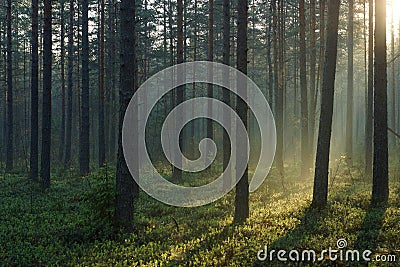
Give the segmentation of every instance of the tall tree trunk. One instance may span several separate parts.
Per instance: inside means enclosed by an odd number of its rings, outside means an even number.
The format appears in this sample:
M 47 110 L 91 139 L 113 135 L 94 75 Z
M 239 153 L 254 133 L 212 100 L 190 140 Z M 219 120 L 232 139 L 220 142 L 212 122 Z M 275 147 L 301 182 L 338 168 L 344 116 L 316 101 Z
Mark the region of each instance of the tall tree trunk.
M 388 135 L 387 131 L 388 125 L 387 98 L 387 64 L 386 41 L 386 0 L 382 0 L 376 3 L 375 24 L 375 59 L 374 82 L 374 152 L 373 177 L 372 204 L 377 204 L 381 202 L 387 202 L 389 194 L 388 181 L 389 183 L 388 172 Z
M 277 65 L 278 73 L 276 82 L 277 84 L 277 89 L 275 92 L 275 100 L 276 98 L 275 107 L 276 124 L 277 132 L 277 143 L 276 156 L 277 168 L 282 178 L 284 175 L 284 58 L 283 54 L 284 48 L 284 43 L 283 12 L 283 0 L 277 0 L 277 10 L 276 14 L 277 18 L 277 30 L 278 36 L 277 40 L 278 48 L 275 52 L 278 59 Z
M 309 175 L 309 163 L 310 157 L 309 152 L 309 148 L 308 121 L 308 99 L 306 69 L 306 46 L 305 31 L 306 33 L 305 24 L 305 0 L 299 0 L 299 11 L 300 33 L 300 73 L 301 113 L 301 176 L 304 177 Z
M 314 147 L 315 132 L 316 112 L 316 100 L 315 95 L 317 90 L 316 89 L 316 36 L 315 32 L 316 28 L 316 5 L 315 0 L 310 0 L 310 106 L 309 121 L 310 125 L 309 132 L 309 142 L 311 155 L 314 155 L 315 148 Z
M 325 62 L 321 94 L 321 111 L 319 127 L 319 132 L 317 148 L 314 183 L 312 206 L 315 208 L 323 208 L 327 205 L 328 189 L 328 177 L 329 165 L 330 143 L 331 139 L 334 96 L 335 77 L 336 69 L 337 52 L 338 32 L 340 1 L 334 0 L 330 0 L 328 3 L 328 14 L 327 35 L 325 57 Z
M 269 103 L 271 107 L 272 110 L 273 108 L 273 91 L 274 93 L 273 84 L 273 78 L 274 80 L 271 52 L 272 41 L 271 36 L 272 29 L 273 25 L 272 21 L 273 13 L 273 5 L 269 4 L 268 10 L 266 18 L 267 30 L 267 39 L 266 37 L 267 43 L 267 54 L 268 74 L 268 86 L 269 94 L 268 92 L 269 99 Z
M 37 180 L 38 176 L 38 137 L 39 133 L 38 126 L 38 92 L 39 82 L 38 78 L 39 68 L 38 61 L 39 63 L 38 54 L 38 0 L 32 0 L 32 7 L 31 48 L 31 118 L 30 141 L 30 178 L 33 180 Z
M 208 0 L 208 61 L 213 61 L 214 53 L 214 48 L 213 44 L 214 40 L 214 0 Z M 207 138 L 212 139 L 213 139 L 213 123 L 212 119 L 207 119 Z M 207 88 L 207 94 L 208 98 L 212 99 L 214 96 L 214 89 L 213 84 L 208 83 Z M 208 116 L 212 117 L 213 112 L 213 108 L 212 101 L 208 101 Z M 212 70 L 209 70 L 208 74 L 208 78 L 212 80 L 213 78 Z M 208 152 L 210 148 L 209 146 L 206 150 Z
M 13 160 L 14 162 L 13 156 L 14 154 L 13 135 L 13 77 L 12 46 L 12 0 L 7 0 L 7 89 L 8 87 L 7 96 L 7 142 L 6 165 L 6 171 L 9 172 L 13 169 Z
M 238 13 L 237 30 L 237 66 L 238 70 L 247 75 L 247 59 L 248 21 L 248 0 L 238 0 L 237 9 Z M 246 169 L 236 186 L 235 207 L 234 222 L 239 223 L 245 221 L 249 216 L 249 192 L 248 169 L 246 165 Z M 237 98 L 237 112 L 245 127 L 247 128 L 247 106 L 245 102 L 238 97 Z M 243 90 L 243 94 L 247 99 L 247 87 L 244 85 L 240 86 L 240 82 L 239 83 L 238 90 Z M 241 153 L 247 153 L 247 148 L 245 151 L 241 151 Z
M 103 166 L 105 162 L 105 131 L 104 127 L 105 123 L 104 118 L 104 88 L 105 66 L 105 42 L 104 33 L 105 13 L 104 15 L 105 9 L 105 0 L 101 0 L 100 31 L 100 73 L 99 92 L 100 96 L 99 105 L 99 116 L 98 120 L 99 120 L 98 126 L 99 150 L 99 167 Z
M 223 61 L 222 63 L 229 66 L 230 64 L 230 0 L 224 0 L 223 3 Z M 223 134 L 223 169 L 231 174 L 231 170 L 226 170 L 229 163 L 231 151 L 229 137 L 225 131 Z M 230 94 L 228 90 L 223 90 L 223 102 L 228 105 L 232 104 L 231 103 L 230 98 Z M 227 127 L 231 128 L 231 118 L 229 114 L 223 113 L 224 119 L 227 123 Z M 229 72 L 224 73 L 225 82 L 229 82 Z M 226 179 L 224 186 L 224 188 L 228 188 L 231 184 L 230 185 L 230 180 Z
M 64 4 L 65 6 L 64 0 L 61 0 L 61 4 L 60 2 L 61 7 L 60 16 L 61 16 L 60 23 L 61 31 L 60 35 L 61 57 L 60 61 L 61 67 L 61 95 L 62 99 L 61 108 L 61 122 L 60 137 L 59 158 L 59 162 L 62 162 L 64 154 L 65 142 L 65 126 L 66 122 L 65 105 L 65 29 L 64 8 Z
M 395 75 L 395 62 L 396 61 L 392 60 L 391 65 L 391 103 L 391 121 L 390 126 L 392 129 L 396 129 L 396 96 Z M 391 11 L 391 55 L 394 59 L 395 55 L 395 47 L 394 26 L 394 8 L 392 8 Z M 391 142 L 391 144 L 395 145 L 396 139 L 394 135 L 392 135 Z M 394 3 L 394 0 L 392 0 L 392 3 Z
M 278 97 L 280 89 L 280 77 L 279 73 L 280 69 L 280 63 L 279 58 L 280 54 L 279 43 L 279 16 L 277 8 L 277 0 L 271 1 L 271 6 L 273 15 L 273 41 L 274 45 L 273 49 L 274 57 L 274 69 L 273 74 L 274 74 L 273 78 L 274 90 L 275 102 L 274 109 L 277 120 L 276 119 L 278 136 L 283 133 L 283 129 L 281 121 L 282 116 L 278 115 L 283 108 Z M 281 137 L 277 140 L 276 153 L 276 163 L 278 171 L 283 175 L 283 140 Z M 277 105 L 281 105 L 280 107 Z
M 183 33 L 183 0 L 178 0 L 177 3 L 177 59 L 177 64 L 183 63 L 184 56 L 183 53 L 184 46 Z M 181 104 L 184 100 L 184 86 L 180 86 L 177 90 L 177 101 L 176 105 Z M 173 172 L 173 176 L 176 180 L 180 180 L 182 177 L 182 170 L 174 166 Z M 179 144 L 183 152 L 184 150 L 184 133 L 182 130 L 179 137 Z M 183 79 L 181 71 L 178 71 L 177 76 L 178 82 Z M 179 157 L 176 161 L 182 161 L 181 157 Z
M 116 34 L 115 30 L 116 24 L 116 5 L 115 0 L 112 0 L 111 5 L 112 7 L 110 13 L 110 28 L 111 36 L 110 43 L 111 41 L 109 54 L 110 58 L 110 72 L 111 76 L 110 101 L 111 99 L 110 108 L 111 112 L 110 116 L 109 131 L 110 131 L 109 138 L 109 154 L 110 156 L 109 159 L 112 163 L 115 159 L 116 129 L 115 109 L 114 109 L 116 94 L 116 73 L 115 75 L 116 69 L 115 67 L 116 63 L 116 47 L 115 38 Z
M 138 191 L 138 187 L 131 175 L 125 161 L 122 144 L 122 129 L 124 116 L 130 100 L 136 90 L 135 85 L 136 71 L 137 73 L 135 44 L 136 40 L 136 34 L 135 30 L 136 26 L 135 20 L 136 14 L 136 0 L 122 0 L 120 6 L 120 38 L 121 42 L 120 45 L 121 53 L 120 57 L 121 61 L 120 75 L 121 81 L 120 89 L 119 93 L 120 97 L 119 124 L 118 151 L 117 161 L 116 182 L 117 195 L 116 198 L 116 208 L 115 213 L 117 226 L 128 231 L 133 230 L 133 226 L 134 198 Z
M 65 152 L 65 156 L 64 161 L 67 168 L 70 164 L 71 158 L 71 144 L 72 122 L 73 116 L 72 112 L 73 96 L 73 71 L 74 67 L 73 63 L 74 57 L 74 0 L 70 0 L 69 3 L 70 4 L 69 11 L 69 23 L 68 28 L 69 26 L 68 35 L 68 61 L 67 65 L 68 71 L 67 69 L 68 74 L 67 95 L 67 112 L 66 129 Z
M 81 118 L 82 120 L 80 130 L 80 150 L 79 154 L 80 174 L 83 175 L 87 175 L 89 172 L 90 150 L 90 146 L 89 133 L 90 129 L 89 112 L 89 47 L 88 24 L 88 0 L 82 0 L 82 80 L 81 103 Z
M 365 144 L 366 142 L 365 157 L 365 172 L 367 177 L 371 177 L 373 172 L 372 150 L 373 148 L 373 96 L 374 80 L 374 61 L 373 57 L 374 53 L 374 21 L 373 23 L 374 15 L 374 0 L 369 0 L 369 10 L 368 43 L 368 87 L 366 124 L 365 127 L 366 137 Z
M 44 0 L 44 32 L 43 55 L 43 99 L 42 101 L 43 105 L 42 110 L 42 141 L 41 164 L 41 183 L 43 188 L 48 188 L 50 185 L 50 173 L 51 151 L 51 115 L 52 105 L 51 101 L 52 91 L 52 0 Z
M 347 46 L 348 48 L 348 54 L 347 87 L 347 105 L 346 128 L 346 154 L 348 158 L 348 161 L 350 165 L 352 164 L 353 150 L 353 111 L 354 79 L 353 60 L 354 38 L 353 28 L 354 18 L 354 0 L 349 0 L 349 5 L 348 28 L 347 32 L 348 34 Z

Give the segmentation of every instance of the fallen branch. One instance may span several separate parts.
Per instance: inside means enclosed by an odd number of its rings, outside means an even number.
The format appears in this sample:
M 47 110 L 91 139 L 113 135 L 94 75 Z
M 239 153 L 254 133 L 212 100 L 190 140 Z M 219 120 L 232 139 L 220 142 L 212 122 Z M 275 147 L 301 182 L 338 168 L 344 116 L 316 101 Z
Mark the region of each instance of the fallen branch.
M 392 129 L 388 127 L 388 131 L 395 135 L 396 137 L 400 138 L 400 134 L 397 133 Z

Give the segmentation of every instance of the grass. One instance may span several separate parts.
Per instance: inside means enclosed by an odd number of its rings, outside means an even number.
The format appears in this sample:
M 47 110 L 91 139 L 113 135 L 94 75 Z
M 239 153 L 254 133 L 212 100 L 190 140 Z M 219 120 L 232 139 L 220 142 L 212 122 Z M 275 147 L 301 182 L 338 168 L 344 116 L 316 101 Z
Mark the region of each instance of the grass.
M 298 181 L 295 168 L 289 168 L 284 181 L 273 171 L 258 191 L 250 196 L 250 217 L 243 225 L 232 225 L 234 196 L 233 192 L 214 203 L 199 208 L 181 208 L 171 207 L 158 202 L 142 192 L 135 203 L 135 220 L 136 232 L 132 234 L 115 233 L 109 223 L 112 218 L 113 170 L 103 170 L 88 177 L 53 177 L 52 187 L 43 193 L 37 185 L 20 175 L 8 175 L 0 179 L 0 266 L 47 266 L 51 265 L 66 266 L 316 266 L 307 261 L 301 265 L 293 263 L 263 262 L 257 260 L 257 252 L 267 246 L 272 249 L 311 249 L 321 251 L 330 247 L 335 248 L 338 239 L 345 238 L 349 249 L 371 249 L 375 255 L 397 254 L 398 263 L 370 263 L 370 266 L 400 266 L 399 244 L 400 234 L 400 183 L 392 179 L 390 200 L 386 208 L 370 209 L 369 204 L 371 184 L 361 179 L 355 168 L 352 174 L 345 170 L 338 172 L 330 188 L 329 204 L 325 210 L 318 212 L 308 209 L 311 202 L 312 179 Z M 333 263 L 325 259 L 319 266 L 343 265 L 356 266 L 356 264 L 337 261 Z M 365 262 L 359 266 L 366 266 Z

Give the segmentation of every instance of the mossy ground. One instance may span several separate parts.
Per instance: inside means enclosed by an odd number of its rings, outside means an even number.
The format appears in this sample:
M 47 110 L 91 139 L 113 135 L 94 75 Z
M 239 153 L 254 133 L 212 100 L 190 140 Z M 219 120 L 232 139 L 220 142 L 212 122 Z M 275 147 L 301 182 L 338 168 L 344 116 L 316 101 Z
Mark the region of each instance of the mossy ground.
M 357 171 L 339 170 L 336 176 L 331 177 L 329 204 L 325 210 L 315 211 L 309 209 L 312 190 L 312 179 L 297 179 L 297 170 L 288 168 L 284 180 L 273 170 L 260 189 L 250 196 L 250 218 L 243 225 L 232 225 L 234 196 L 233 192 L 214 203 L 198 208 L 181 208 L 171 207 L 158 202 L 142 192 L 135 203 L 135 222 L 136 230 L 134 234 L 115 233 L 109 222 L 112 218 L 113 175 L 114 169 L 104 170 L 85 178 L 79 178 L 72 175 L 53 176 L 52 187 L 44 193 L 39 186 L 20 175 L 4 175 L 0 180 L 0 265 L 11 266 L 46 266 L 50 265 L 71 266 L 293 266 L 318 266 L 311 262 L 297 263 L 263 262 L 257 261 L 257 252 L 267 246 L 272 249 L 312 249 L 319 251 L 331 247 L 335 248 L 338 238 L 346 238 L 349 249 L 360 248 L 373 250 L 374 254 L 397 254 L 397 263 L 370 263 L 369 266 L 400 266 L 400 185 L 398 177 L 392 176 L 390 200 L 386 208 L 373 209 L 369 207 L 371 184 Z M 358 266 L 353 262 L 331 262 L 325 259 L 319 266 Z M 359 266 L 366 266 L 364 261 Z

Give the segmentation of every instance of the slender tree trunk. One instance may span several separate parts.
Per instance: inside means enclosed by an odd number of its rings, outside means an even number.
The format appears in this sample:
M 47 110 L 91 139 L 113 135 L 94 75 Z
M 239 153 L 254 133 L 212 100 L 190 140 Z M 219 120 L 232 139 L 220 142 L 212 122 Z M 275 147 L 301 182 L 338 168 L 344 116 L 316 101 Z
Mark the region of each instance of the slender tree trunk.
M 371 177 L 373 172 L 372 150 L 373 148 L 373 99 L 374 77 L 374 61 L 373 57 L 374 53 L 374 21 L 373 23 L 374 15 L 374 4 L 373 0 L 369 0 L 369 10 L 368 43 L 368 81 L 367 112 L 365 130 L 366 134 L 365 141 L 366 145 L 365 154 L 365 172 L 367 177 Z
M 51 101 L 52 89 L 52 0 L 44 0 L 44 32 L 43 55 L 43 97 L 42 104 L 43 102 L 42 113 L 42 141 L 41 164 L 41 183 L 43 188 L 47 188 L 50 187 L 50 173 L 51 151 L 51 120 L 52 116 L 51 115 L 52 105 Z
M 115 161 L 116 135 L 116 122 L 115 124 L 116 119 L 114 105 L 115 105 L 116 91 L 116 73 L 115 75 L 116 69 L 115 67 L 116 63 L 116 45 L 115 40 L 116 32 L 115 34 L 116 20 L 116 9 L 115 4 L 116 6 L 115 0 L 112 0 L 112 7 L 110 17 L 111 22 L 110 23 L 111 39 L 110 50 L 109 55 L 110 53 L 110 59 L 111 67 L 110 65 L 111 75 L 111 93 L 110 91 L 111 97 L 111 110 L 109 127 L 110 135 L 109 146 L 110 162 Z
M 12 0 L 7 0 L 7 89 L 8 87 L 7 96 L 7 142 L 6 165 L 6 171 L 8 172 L 12 171 L 13 167 L 14 156 L 13 133 L 13 77 L 12 46 Z
M 348 48 L 348 54 L 347 87 L 347 105 L 346 128 L 346 154 L 348 158 L 348 161 L 350 165 L 352 164 L 353 148 L 353 109 L 354 81 L 353 58 L 354 36 L 353 30 L 354 16 L 354 0 L 349 0 L 349 5 L 348 28 L 347 32 L 348 34 L 347 46 Z
M 319 132 L 317 150 L 314 183 L 312 206 L 315 208 L 323 208 L 327 205 L 328 189 L 328 181 L 329 163 L 330 145 L 331 139 L 333 111 L 335 78 L 337 54 L 338 30 L 339 17 L 340 1 L 330 0 L 328 3 L 328 14 L 327 35 L 325 57 L 325 62 L 321 94 L 321 111 L 319 127 Z
M 65 29 L 64 8 L 64 4 L 65 6 L 64 0 L 61 0 L 61 9 L 60 14 L 61 18 L 60 20 L 61 34 L 60 32 L 61 57 L 60 61 L 61 67 L 61 95 L 62 99 L 61 108 L 61 122 L 60 137 L 59 158 L 59 162 L 62 162 L 64 154 L 65 142 L 65 126 L 66 122 L 65 105 Z
M 279 100 L 280 94 L 280 59 L 280 46 L 279 39 L 280 41 L 279 18 L 279 11 L 277 8 L 277 1 L 273 0 L 271 3 L 273 15 L 273 36 L 274 48 L 273 46 L 274 54 L 274 77 L 273 79 L 274 83 L 275 109 L 276 123 L 279 140 L 277 140 L 276 153 L 276 165 L 278 170 L 280 174 L 283 174 L 283 140 L 282 136 L 283 132 L 283 125 L 281 113 L 283 109 L 281 101 L 283 98 Z
M 325 47 L 325 32 L 326 28 L 325 21 L 326 1 L 327 0 L 321 0 L 319 1 L 320 15 L 320 47 L 319 56 L 318 73 L 319 85 L 322 89 L 323 72 Z M 314 97 L 314 102 L 317 106 L 318 98 L 318 90 L 316 90 Z
M 237 66 L 238 70 L 247 75 L 247 57 L 248 23 L 248 0 L 238 0 L 237 9 L 238 13 L 237 30 Z M 248 170 L 247 166 L 243 175 L 236 186 L 235 207 L 234 222 L 239 223 L 244 222 L 249 216 L 249 191 Z M 237 98 L 237 112 L 245 127 L 247 128 L 247 107 L 246 103 L 242 101 L 238 96 Z M 241 87 L 239 82 L 238 90 L 244 90 L 243 94 L 247 99 L 247 86 L 243 85 Z M 247 149 L 240 153 L 246 153 Z
M 88 0 L 82 0 L 82 81 L 81 104 L 81 115 L 82 121 L 80 129 L 80 150 L 79 154 L 80 174 L 83 175 L 87 175 L 89 172 L 90 150 L 90 146 L 89 133 L 90 129 L 89 112 L 89 47 L 88 24 Z
M 271 52 L 272 41 L 271 37 L 272 27 L 273 7 L 273 5 L 269 4 L 266 21 L 268 29 L 267 30 L 267 54 L 268 74 L 268 78 L 269 102 L 272 110 L 273 108 L 273 91 L 274 93 L 273 82 L 274 77 L 273 74 L 273 70 Z
M 389 189 L 388 184 L 389 180 L 388 173 L 388 135 L 387 131 L 388 125 L 387 98 L 387 65 L 386 42 L 386 0 L 382 0 L 376 3 L 375 24 L 375 58 L 374 81 L 374 152 L 373 177 L 372 204 L 378 204 L 381 202 L 387 202 L 389 194 Z
M 395 62 L 396 61 L 392 60 L 391 65 L 391 98 L 392 102 L 391 109 L 391 126 L 389 126 L 393 129 L 396 129 L 396 96 L 395 75 Z M 395 47 L 394 26 L 394 8 L 392 8 L 391 11 L 391 53 L 392 57 L 395 57 Z M 391 142 L 391 144 L 395 145 L 396 139 L 394 135 L 392 135 Z M 392 0 L 393 4 L 394 0 Z
M 105 42 L 104 33 L 105 13 L 104 15 L 105 9 L 105 0 L 101 0 L 101 4 L 100 27 L 100 77 L 99 92 L 100 96 L 99 107 L 99 123 L 98 127 L 99 149 L 99 166 L 102 167 L 105 163 L 105 132 L 104 125 L 105 127 L 104 114 L 104 88 L 105 66 Z
M 135 192 L 138 192 L 137 186 L 132 177 L 126 164 L 123 152 L 122 141 L 122 129 L 124 116 L 130 100 L 134 93 L 136 84 L 135 79 L 137 70 L 136 61 L 135 35 L 136 35 L 135 29 L 136 25 L 135 20 L 136 14 L 136 0 L 122 0 L 120 6 L 120 16 L 121 30 L 120 34 L 121 42 L 120 47 L 121 51 L 120 60 L 121 67 L 120 71 L 121 83 L 119 92 L 120 96 L 119 126 L 118 149 L 118 153 L 116 179 L 116 187 L 117 191 L 116 202 L 116 208 L 115 213 L 117 226 L 131 232 L 133 228 L 134 197 L 136 197 Z
M 277 145 L 276 156 L 277 168 L 282 178 L 284 175 L 284 89 L 284 33 L 283 16 L 284 18 L 283 9 L 283 0 L 278 0 L 277 16 L 278 24 L 278 31 L 277 29 L 278 37 L 277 43 L 278 45 L 278 50 L 276 51 L 278 59 L 278 73 L 277 80 L 276 101 L 275 110 L 277 134 Z
M 38 58 L 38 0 L 32 0 L 32 24 L 31 31 L 32 29 L 31 38 L 31 118 L 30 141 L 30 178 L 33 180 L 37 180 L 38 176 L 38 137 L 39 133 L 38 126 L 38 89 L 39 85 L 38 76 L 39 71 Z
M 300 32 L 300 73 L 301 107 L 301 176 L 305 177 L 309 175 L 309 164 L 310 156 L 309 152 L 308 115 L 308 101 L 306 65 L 306 55 L 305 20 L 305 0 L 299 0 L 299 10 Z
M 214 55 L 214 48 L 213 44 L 214 40 L 214 0 L 208 0 L 208 55 L 208 61 L 213 61 Z M 211 119 L 207 119 L 207 138 L 212 139 L 213 139 L 213 122 Z M 214 97 L 214 89 L 213 85 L 209 83 L 207 86 L 207 94 L 208 98 L 213 99 Z M 208 101 L 208 116 L 212 117 L 213 112 L 213 108 L 212 101 Z M 213 79 L 213 75 L 211 70 L 209 70 L 208 76 L 211 80 Z M 206 151 L 209 152 L 211 148 L 207 148 Z
M 310 125 L 309 132 L 309 142 L 311 155 L 314 155 L 315 148 L 314 147 L 315 132 L 316 112 L 316 100 L 315 96 L 316 92 L 316 74 L 317 76 L 316 69 L 316 36 L 315 32 L 316 28 L 316 11 L 315 13 L 316 5 L 315 0 L 310 0 L 310 106 L 309 121 Z
M 67 168 L 70 164 L 71 160 L 71 141 L 72 125 L 72 121 L 73 113 L 72 115 L 73 93 L 73 71 L 74 67 L 73 63 L 74 57 L 74 0 L 69 1 L 70 6 L 69 13 L 68 48 L 68 61 L 67 65 L 68 71 L 67 69 L 68 74 L 67 95 L 67 112 L 66 129 L 65 152 L 65 156 L 64 161 Z
M 223 61 L 222 63 L 229 66 L 230 64 L 230 0 L 224 0 L 223 3 Z M 231 170 L 226 170 L 229 163 L 231 151 L 229 136 L 224 132 L 223 137 L 223 169 L 231 174 Z M 232 104 L 231 103 L 230 98 L 230 94 L 228 90 L 223 90 L 223 102 L 228 105 Z M 224 119 L 227 123 L 227 127 L 231 128 L 231 117 L 227 114 L 223 113 Z M 229 77 L 229 72 L 224 74 L 225 82 L 229 82 L 230 78 Z M 230 184 L 230 180 L 226 179 L 224 186 L 224 188 L 229 188 Z
M 178 0 L 177 3 L 177 59 L 177 64 L 183 63 L 184 56 L 183 53 L 184 46 L 183 33 L 183 0 Z M 184 100 L 184 86 L 180 86 L 177 90 L 177 101 L 176 105 L 181 104 Z M 173 171 L 173 177 L 179 181 L 182 177 L 182 170 L 174 166 Z M 184 132 L 181 132 L 179 139 L 179 144 L 183 152 L 184 150 Z M 178 79 L 183 79 L 181 71 L 178 71 L 177 76 Z M 179 158 L 178 160 L 183 160 Z

